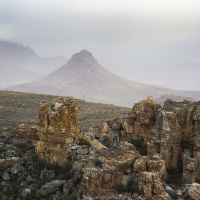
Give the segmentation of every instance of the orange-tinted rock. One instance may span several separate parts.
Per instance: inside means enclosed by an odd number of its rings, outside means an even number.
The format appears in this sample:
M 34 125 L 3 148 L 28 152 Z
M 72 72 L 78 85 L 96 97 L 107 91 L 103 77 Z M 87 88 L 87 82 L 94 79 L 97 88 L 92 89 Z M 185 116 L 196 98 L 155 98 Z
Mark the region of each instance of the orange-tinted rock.
M 39 118 L 38 116 L 39 121 L 40 131 L 42 132 L 46 132 L 48 128 L 49 123 L 48 122 L 49 118 L 48 117 L 48 106 L 49 106 L 47 101 L 41 101 L 39 104 Z
M 83 136 L 81 132 L 79 132 L 78 123 L 78 101 L 70 97 L 63 97 L 56 100 L 52 102 L 51 109 L 54 111 L 48 114 L 48 103 L 45 101 L 41 101 L 39 105 L 39 117 L 40 131 L 38 134 L 40 140 L 37 144 L 36 150 L 38 154 L 41 159 L 45 159 L 49 163 L 63 165 L 67 162 L 67 157 L 64 152 L 73 144 L 77 144 L 78 138 L 82 138 Z M 86 150 L 84 153 L 87 154 Z
M 39 139 L 38 132 L 40 129 L 40 127 L 35 125 L 29 124 L 19 124 L 17 127 L 17 136 L 22 139 L 36 141 L 40 140 Z

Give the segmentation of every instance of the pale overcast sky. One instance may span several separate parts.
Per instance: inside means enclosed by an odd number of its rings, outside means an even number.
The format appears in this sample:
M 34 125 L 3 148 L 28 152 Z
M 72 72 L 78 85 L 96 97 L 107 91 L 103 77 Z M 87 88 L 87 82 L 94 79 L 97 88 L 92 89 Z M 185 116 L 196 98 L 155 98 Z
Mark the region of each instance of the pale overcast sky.
M 65 56 L 69 58 L 75 53 L 83 49 L 89 50 L 99 62 L 103 66 L 114 73 L 130 80 L 154 84 L 177 89 L 183 89 L 200 90 L 200 0 L 0 0 L 0 39 L 10 40 L 16 42 L 29 46 L 33 49 L 41 56 Z

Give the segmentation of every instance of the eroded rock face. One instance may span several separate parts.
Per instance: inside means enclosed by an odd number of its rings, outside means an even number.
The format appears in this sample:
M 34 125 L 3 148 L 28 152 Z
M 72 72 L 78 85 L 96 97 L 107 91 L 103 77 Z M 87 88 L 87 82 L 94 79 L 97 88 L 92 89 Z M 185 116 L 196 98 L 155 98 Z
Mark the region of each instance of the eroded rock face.
M 151 133 L 152 131 L 154 135 L 156 135 L 155 139 L 153 141 L 149 141 L 147 150 L 147 156 L 152 157 L 155 153 L 159 153 L 163 156 L 161 157 L 166 161 L 166 165 L 169 169 L 169 167 L 175 167 L 180 168 L 181 162 L 180 163 L 181 155 L 181 151 L 180 144 L 182 140 L 182 137 L 178 120 L 176 115 L 172 112 L 162 110 L 159 114 L 156 122 L 154 126 L 150 131 Z
M 21 124 L 17 125 L 17 136 L 22 139 L 34 141 L 38 141 L 39 140 L 38 133 L 40 129 L 40 127 L 35 125 L 27 124 Z
M 39 104 L 39 118 L 38 116 L 39 121 L 40 131 L 42 132 L 46 132 L 48 128 L 49 123 L 47 122 L 49 121 L 48 116 L 48 108 L 49 106 L 47 101 L 41 101 Z
M 36 151 L 40 158 L 41 159 L 45 159 L 48 163 L 55 164 L 64 165 L 68 158 L 65 152 L 71 146 L 77 143 L 78 139 L 82 137 L 82 133 L 79 132 L 78 123 L 78 101 L 70 97 L 66 97 L 60 98 L 52 102 L 51 109 L 54 111 L 49 114 L 48 111 L 48 102 L 42 100 L 39 105 L 39 117 L 40 131 L 38 134 L 39 140 L 37 143 Z
M 156 154 L 150 159 L 149 157 L 143 156 L 138 158 L 135 162 L 133 166 L 133 169 L 136 174 L 136 179 L 138 183 L 140 195 L 141 193 L 145 198 L 150 199 L 155 198 L 159 196 L 163 196 L 166 197 L 162 199 L 170 199 L 169 195 L 166 195 L 165 192 L 166 169 L 164 160 L 162 160 L 160 155 Z
M 78 170 L 75 170 L 69 182 L 63 183 L 66 193 L 72 191 L 75 183 L 81 182 L 81 187 L 84 195 L 99 198 L 106 195 L 107 192 L 115 189 L 117 184 L 126 185 L 130 182 L 138 187 L 138 194 L 147 199 L 158 199 L 169 200 L 170 196 L 165 192 L 165 182 L 167 178 L 167 169 L 174 168 L 183 168 L 183 183 L 192 183 L 199 179 L 200 175 L 200 111 L 199 102 L 180 102 L 166 101 L 163 109 L 157 104 L 155 104 L 153 98 L 149 97 L 145 100 L 134 105 L 127 118 L 117 118 L 103 124 L 101 134 L 97 133 L 96 128 L 90 129 L 90 132 L 84 135 L 78 128 L 78 105 L 77 101 L 70 97 L 57 99 L 53 102 L 51 108 L 54 111 L 48 114 L 48 103 L 44 101 L 40 102 L 39 111 L 40 132 L 38 133 L 39 139 L 36 150 L 40 158 L 45 160 L 49 163 L 63 165 L 68 161 L 76 164 Z M 142 157 L 133 145 L 124 141 L 129 141 L 130 139 L 141 140 L 147 143 L 147 155 Z M 90 145 L 79 145 L 79 139 L 85 138 L 90 141 Z M 109 140 L 108 148 L 101 144 L 102 138 Z
M 142 101 L 134 105 L 127 118 L 118 118 L 103 124 L 102 133 L 103 137 L 107 136 L 110 140 L 111 146 L 115 146 L 121 142 L 119 141 L 130 141 L 130 139 L 141 139 L 147 143 L 147 157 L 140 157 L 135 164 L 135 171 L 140 174 L 146 171 L 148 172 L 147 161 L 153 165 L 154 161 L 151 161 L 156 154 L 160 154 L 161 160 L 165 161 L 166 169 L 171 171 L 176 170 L 180 173 L 182 169 L 182 183 L 193 183 L 200 180 L 200 102 L 190 102 L 185 100 L 182 102 L 177 102 L 170 100 L 166 100 L 163 109 L 157 104 L 155 104 L 152 97 L 148 97 L 147 100 Z M 166 176 L 166 172 L 163 172 L 163 180 L 165 180 Z M 156 172 L 156 169 L 150 173 Z
M 196 183 L 193 183 L 190 187 L 185 195 L 185 199 L 190 200 L 199 200 L 200 198 L 200 185 Z
M 101 197 L 105 192 L 106 190 L 114 188 L 116 184 L 121 182 L 123 178 L 125 170 L 130 169 L 133 164 L 139 155 L 139 154 L 134 147 L 134 146 L 128 143 L 123 142 L 118 146 L 116 148 L 110 149 L 105 149 L 97 150 L 93 155 L 95 156 L 90 156 L 90 158 L 87 163 L 84 169 L 83 168 L 82 185 L 83 193 L 89 196 Z
M 161 106 L 155 103 L 154 102 L 153 98 L 149 96 L 147 99 L 138 103 L 135 103 L 130 113 L 129 112 L 129 117 L 125 118 L 117 118 L 113 120 L 103 124 L 102 129 L 102 131 L 101 131 L 103 135 L 107 134 L 111 140 L 111 143 L 115 144 L 116 142 L 123 141 L 127 141 L 131 139 L 131 138 L 136 139 L 142 139 L 146 141 L 154 139 L 155 135 L 149 132 L 150 128 L 154 126 L 157 117 L 161 108 Z
M 73 99 L 73 97 L 63 97 L 65 98 L 60 98 L 52 102 L 51 109 L 54 111 L 49 114 L 48 113 L 48 102 L 44 101 L 41 101 L 39 105 L 39 116 L 40 132 L 57 133 L 58 133 L 79 132 L 78 125 L 78 109 L 79 109 L 77 100 Z
M 180 102 L 176 102 L 169 100 L 167 100 L 164 105 L 164 112 L 170 117 L 166 118 L 164 115 L 159 118 L 158 123 L 159 125 L 161 121 L 166 121 L 167 126 L 162 126 L 162 129 L 155 125 L 154 130 L 157 129 L 158 135 L 157 140 L 154 142 L 159 146 L 158 151 L 163 157 L 166 161 L 167 167 L 183 168 L 183 183 L 193 183 L 197 180 L 199 180 L 200 164 L 200 159 L 199 148 L 200 142 L 199 138 L 200 134 L 199 124 L 200 124 L 199 112 L 200 102 L 190 102 L 186 101 Z

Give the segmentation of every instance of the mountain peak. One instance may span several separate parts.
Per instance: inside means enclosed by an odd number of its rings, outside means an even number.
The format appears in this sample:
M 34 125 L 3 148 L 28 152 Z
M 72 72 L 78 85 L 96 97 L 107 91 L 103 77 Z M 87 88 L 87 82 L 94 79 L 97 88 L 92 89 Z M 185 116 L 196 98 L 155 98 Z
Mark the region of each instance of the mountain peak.
M 72 57 L 79 57 L 82 58 L 80 57 L 90 59 L 94 59 L 94 58 L 91 52 L 90 52 L 85 49 L 81 50 L 79 53 L 75 53 Z
M 84 49 L 82 50 L 78 53 L 75 53 L 68 62 L 70 64 L 80 64 L 80 63 L 84 64 L 84 63 L 88 65 L 88 64 L 90 65 L 97 64 L 97 62 L 93 56 L 92 53 Z
M 80 51 L 79 54 L 83 55 L 87 55 L 90 56 L 88 55 L 92 56 L 92 53 L 85 49 L 84 49 Z

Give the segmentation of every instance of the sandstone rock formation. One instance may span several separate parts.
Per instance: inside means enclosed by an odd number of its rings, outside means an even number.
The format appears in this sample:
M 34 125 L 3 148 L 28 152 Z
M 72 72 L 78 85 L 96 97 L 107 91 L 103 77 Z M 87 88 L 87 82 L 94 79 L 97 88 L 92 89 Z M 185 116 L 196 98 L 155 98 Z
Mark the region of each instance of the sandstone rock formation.
M 200 163 L 199 154 L 199 143 L 200 127 L 199 129 L 200 123 L 199 113 L 200 102 L 190 102 L 186 101 L 180 102 L 176 102 L 169 100 L 165 102 L 164 107 L 157 124 L 153 127 L 153 131 L 157 131 L 157 137 L 155 141 L 158 148 L 158 150 L 166 161 L 167 167 L 179 168 L 183 168 L 183 183 L 192 183 L 199 179 L 199 167 Z M 162 129 L 160 127 L 161 122 L 163 122 Z
M 74 163 L 74 177 L 64 184 L 66 191 L 71 191 L 76 182 L 81 182 L 81 188 L 85 196 L 90 196 L 99 198 L 104 197 L 119 186 L 128 189 L 128 191 L 132 190 L 133 194 L 137 193 L 145 199 L 160 199 L 167 200 L 171 199 L 169 195 L 166 191 L 166 181 L 168 177 L 167 172 L 171 169 L 182 169 L 182 183 L 193 183 L 199 180 L 200 174 L 200 102 L 176 102 L 169 100 L 166 101 L 163 110 L 160 105 L 154 103 L 153 97 L 148 97 L 147 100 L 142 101 L 134 105 L 128 117 L 124 118 L 116 118 L 103 124 L 101 133 L 100 135 L 97 128 L 90 128 L 88 133 L 85 134 L 79 131 L 78 124 L 78 102 L 71 97 L 57 99 L 52 103 L 51 108 L 54 112 L 48 113 L 48 102 L 44 101 L 40 102 L 39 109 L 39 115 L 40 131 L 37 133 L 39 138 L 36 149 L 40 159 L 44 159 L 49 163 L 64 166 L 67 162 Z M 130 140 L 142 141 L 147 144 L 147 155 L 141 156 L 137 150 L 132 144 L 128 143 Z M 106 147 L 99 142 L 104 144 L 106 140 L 110 144 Z M 131 196 L 132 200 L 135 197 Z
M 77 143 L 78 139 L 82 137 L 82 133 L 79 132 L 78 123 L 78 101 L 70 97 L 66 97 L 60 98 L 52 102 L 51 107 L 52 111 L 49 115 L 48 110 L 49 106 L 47 101 L 41 101 L 39 105 L 39 118 L 40 132 L 38 133 L 39 139 L 37 145 L 36 150 L 38 154 L 41 159 L 45 159 L 49 163 L 63 165 L 66 163 L 67 156 L 64 152 L 73 144 Z
M 102 137 L 109 136 L 111 144 L 122 141 L 130 141 L 130 139 L 140 139 L 146 142 L 147 146 L 147 155 L 150 159 L 157 153 L 159 153 L 166 164 L 166 168 L 169 170 L 177 169 L 175 170 L 182 172 L 182 183 L 193 183 L 198 180 L 200 180 L 200 102 L 190 102 L 186 100 L 182 102 L 177 102 L 170 100 L 166 100 L 163 109 L 159 105 L 154 103 L 152 97 L 148 97 L 147 100 L 142 101 L 134 105 L 131 112 L 129 113 L 129 117 L 125 118 L 114 119 L 113 121 L 109 121 L 103 125 L 102 132 Z
M 131 168 L 131 167 L 139 155 L 139 154 L 134 147 L 134 146 L 128 143 L 122 143 L 115 149 L 102 149 L 95 152 L 93 156 L 90 156 L 90 158 L 87 162 L 85 168 L 83 169 L 82 184 L 83 193 L 89 195 L 89 196 L 100 197 L 108 190 L 114 188 L 116 184 L 121 182 L 123 178 L 124 174 L 125 171 Z
M 147 99 L 138 103 L 135 103 L 130 113 L 129 112 L 129 117 L 125 118 L 117 118 L 112 121 L 109 121 L 102 126 L 102 134 L 105 135 L 107 134 L 111 140 L 112 143 L 118 142 L 122 140 L 126 141 L 132 139 L 130 138 L 137 139 L 141 139 L 145 141 L 147 141 L 151 140 L 155 138 L 155 134 L 153 134 L 149 131 L 154 125 L 158 116 L 160 109 L 161 111 L 161 106 L 155 103 L 153 99 L 150 95 Z
M 185 199 L 190 200 L 199 200 L 200 198 L 200 185 L 196 183 L 193 183 L 189 188 L 187 192 L 184 197 Z
M 148 199 L 161 198 L 162 195 L 162 199 L 170 199 L 169 195 L 165 192 L 166 169 L 166 168 L 164 159 L 162 160 L 160 155 L 159 154 L 155 154 L 151 159 L 145 156 L 139 157 L 136 161 L 133 166 L 134 171 L 136 174 L 136 180 L 138 181 L 139 189 L 140 194 L 143 194 L 144 197 Z
M 40 129 L 40 127 L 35 125 L 27 124 L 21 124 L 17 125 L 17 136 L 22 139 L 34 141 L 38 141 L 39 140 L 38 133 Z

